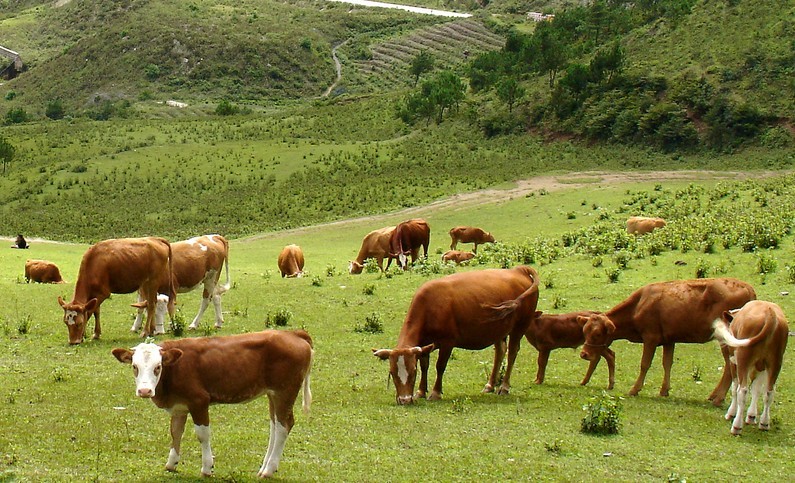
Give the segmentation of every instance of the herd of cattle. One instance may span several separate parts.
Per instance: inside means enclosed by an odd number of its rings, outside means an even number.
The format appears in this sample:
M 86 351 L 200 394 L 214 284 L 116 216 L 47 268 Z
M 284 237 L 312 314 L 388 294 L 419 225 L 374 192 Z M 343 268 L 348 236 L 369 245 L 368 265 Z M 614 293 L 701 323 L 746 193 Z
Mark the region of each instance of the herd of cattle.
M 640 288 L 607 312 L 584 311 L 552 315 L 539 312 L 539 275 L 533 267 L 519 266 L 509 269 L 486 269 L 457 273 L 425 282 L 414 293 L 394 349 L 373 349 L 374 356 L 389 361 L 389 373 L 395 385 L 397 404 L 410 404 L 419 398 L 440 399 L 443 393 L 442 378 L 454 347 L 477 351 L 494 345 L 494 362 L 483 392 L 509 393 L 510 377 L 523 337 L 538 350 L 536 384 L 542 384 L 551 350 L 582 347 L 580 356 L 590 363 L 581 384 L 587 384 L 601 358 L 607 359 L 610 390 L 615 382 L 615 353 L 609 348 L 613 341 L 622 339 L 643 344 L 640 372 L 629 394 L 636 395 L 642 388 L 657 347 L 662 345 L 664 376 L 659 395 L 668 396 L 675 343 L 720 342 L 725 363 L 723 375 L 708 398 L 719 406 L 731 387 L 732 401 L 725 418 L 732 421 L 731 434 L 740 434 L 744 423 L 758 423 L 760 429 L 768 429 L 775 384 L 780 371 L 788 334 L 787 320 L 778 304 L 756 300 L 754 287 L 734 278 L 683 280 L 653 283 Z M 131 349 L 114 348 L 113 356 L 134 368 L 137 395 L 170 412 L 172 441 L 166 468 L 175 471 L 188 413 L 192 418 L 202 451 L 202 475 L 212 475 L 213 458 L 210 444 L 209 405 L 245 402 L 267 393 L 270 401 L 270 442 L 258 476 L 269 477 L 277 470 L 287 437 L 294 423 L 293 406 L 301 390 L 305 412 L 311 403 L 310 376 L 313 352 L 312 338 L 304 331 L 266 331 L 248 334 L 168 340 L 159 344 L 143 343 Z M 220 235 L 207 235 L 173 243 L 157 237 L 104 240 L 90 247 L 82 258 L 72 300 L 57 299 L 63 309 L 69 344 L 81 344 L 89 317 L 95 317 L 94 339 L 101 337 L 100 306 L 112 293 L 138 293 L 139 313 L 132 330 L 141 330 L 141 337 L 163 333 L 165 314 L 173 315 L 177 294 L 203 287 L 201 306 L 190 327 L 194 329 L 211 301 L 215 308 L 215 327 L 222 326 L 221 295 L 230 289 L 228 241 Z M 355 260 L 350 262 L 349 273 L 360 274 L 367 259 L 373 258 L 382 271 L 384 258 L 404 269 L 418 258 L 420 247 L 427 258 L 430 230 L 426 220 L 414 219 L 367 233 Z M 474 257 L 479 244 L 495 242 L 493 235 L 475 227 L 456 227 L 450 230 L 451 248 L 443 257 L 458 263 Z M 282 277 L 299 277 L 303 273 L 304 255 L 298 245 L 287 245 L 279 255 L 277 263 Z M 48 283 L 64 283 L 57 266 L 44 260 L 27 260 L 25 279 Z M 662 219 L 632 217 L 627 222 L 628 233 L 643 234 L 665 225 Z M 438 350 L 434 387 L 428 392 L 429 354 Z M 456 251 L 457 243 L 474 243 L 473 252 Z M 501 382 L 497 381 L 506 352 L 509 359 Z M 225 267 L 226 284 L 218 284 Z M 749 387 L 752 401 L 745 412 Z M 418 364 L 421 377 L 415 390 Z

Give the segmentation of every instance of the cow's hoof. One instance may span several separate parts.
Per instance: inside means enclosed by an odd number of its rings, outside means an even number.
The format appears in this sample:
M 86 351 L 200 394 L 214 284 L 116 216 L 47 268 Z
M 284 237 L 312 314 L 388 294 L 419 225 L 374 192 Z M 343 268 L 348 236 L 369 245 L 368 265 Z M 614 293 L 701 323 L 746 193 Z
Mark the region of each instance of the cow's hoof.
M 98 334 L 94 334 L 92 337 L 93 340 L 98 340 L 100 339 L 100 335 Z
M 494 392 L 494 387 L 490 384 L 486 384 L 483 389 L 482 392 L 482 393 L 487 394 L 485 393 L 490 393 Z
M 659 396 L 662 397 L 667 397 L 669 396 L 669 392 L 667 391 L 660 391 Z
M 429 401 L 437 401 L 442 399 L 441 394 L 437 392 L 432 392 L 428 398 Z
M 764 431 L 768 431 L 770 427 L 769 424 L 760 423 L 758 427 L 760 430 Z
M 508 395 L 509 393 L 509 388 L 502 387 L 501 386 L 497 392 L 497 395 Z
M 731 430 L 732 435 L 738 436 L 741 435 L 742 431 L 742 428 L 738 428 L 733 426 Z
M 750 415 L 746 417 L 745 423 L 748 424 L 752 425 L 755 424 L 756 420 L 756 416 L 754 416 Z
M 610 383 L 609 385 L 608 383 L 607 390 L 613 390 L 614 388 L 614 383 Z
M 719 398 L 715 397 L 717 398 L 711 399 L 712 406 L 718 407 L 722 406 L 724 400 L 723 398 Z
M 628 396 L 637 396 L 639 392 L 639 390 L 633 389 L 628 392 Z

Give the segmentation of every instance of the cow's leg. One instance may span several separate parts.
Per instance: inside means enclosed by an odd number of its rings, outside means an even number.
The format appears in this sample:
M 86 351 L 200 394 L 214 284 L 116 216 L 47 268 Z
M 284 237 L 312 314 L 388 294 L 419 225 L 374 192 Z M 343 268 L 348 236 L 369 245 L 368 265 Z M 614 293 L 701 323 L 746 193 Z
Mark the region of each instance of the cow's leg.
M 742 432 L 744 421 L 744 415 L 746 404 L 748 390 L 749 374 L 749 365 L 747 359 L 746 354 L 736 350 L 735 355 L 736 372 L 737 376 L 736 383 L 736 413 L 733 420 L 731 431 L 732 435 L 738 435 Z
M 737 413 L 737 392 L 738 384 L 736 380 L 732 382 L 730 387 L 731 395 L 732 400 L 730 404 L 724 417 L 727 420 L 733 420 Z
M 536 374 L 535 384 L 543 384 L 545 377 L 545 372 L 551 352 L 549 349 L 544 348 L 539 350 L 537 361 L 537 376 Z M 590 374 L 594 371 L 589 366 L 589 371 L 582 383 L 583 385 L 587 383 L 587 379 L 590 379 Z M 592 361 L 591 366 L 596 366 Z
M 414 396 L 415 399 L 425 398 L 427 394 L 428 388 L 428 371 L 430 363 L 430 353 L 428 353 L 419 355 L 420 371 L 420 380 L 418 389 Z
M 212 301 L 214 306 L 215 312 L 215 317 L 216 321 L 215 326 L 217 328 L 221 328 L 224 322 L 223 317 L 221 302 L 221 295 L 213 291 Z
M 494 392 L 494 387 L 496 386 L 500 368 L 504 359 L 507 346 L 505 338 L 494 344 L 494 358 L 492 370 L 487 382 L 482 391 L 484 393 L 489 393 Z
M 181 442 L 186 424 L 187 418 L 187 413 L 174 411 L 171 411 L 170 431 L 172 442 L 167 462 L 165 468 L 169 471 L 173 472 L 177 470 L 177 465 L 180 459 L 180 450 Z
M 508 343 L 508 351 L 507 364 L 503 380 L 497 393 L 500 395 L 508 395 L 510 388 L 510 379 L 513 367 L 520 348 L 521 339 L 525 335 L 523 334 L 513 334 L 509 336 Z
M 190 330 L 198 329 L 200 320 L 201 319 L 211 300 L 211 293 L 208 289 L 206 282 L 202 293 L 202 297 L 199 310 L 197 314 L 194 318 L 192 322 L 189 326 Z
M 767 373 L 765 370 L 760 373 L 756 374 L 755 378 L 750 383 L 751 402 L 748 407 L 745 418 L 745 424 L 750 424 L 752 425 L 756 423 L 758 415 L 758 408 L 760 396 L 763 390 L 763 385 L 767 383 Z
M 474 244 L 473 253 L 477 254 L 477 247 L 478 245 L 476 241 Z
M 656 342 L 644 341 L 639 375 L 635 383 L 628 393 L 631 397 L 637 395 L 643 387 L 647 373 L 653 360 L 657 345 Z
M 137 311 L 136 317 L 132 326 L 130 330 L 132 332 L 136 332 L 140 330 L 142 322 L 144 309 L 140 308 Z M 138 296 L 138 302 L 143 302 L 143 296 L 139 291 Z
M 724 360 L 724 366 L 721 378 L 716 386 L 708 398 L 714 406 L 720 406 L 723 402 L 728 391 L 732 383 L 731 364 L 729 359 L 730 355 L 728 346 L 721 346 L 721 350 Z
M 608 390 L 612 390 L 614 388 L 615 378 L 615 352 L 606 347 L 602 354 L 606 361 L 607 361 L 609 374 L 609 380 L 607 388 Z
M 580 384 L 583 385 L 587 385 L 591 378 L 593 373 L 598 365 L 602 355 L 598 355 L 589 361 L 589 366 L 583 379 Z
M 101 333 L 100 312 L 100 308 L 98 304 L 95 309 L 93 314 L 95 322 L 94 333 L 92 338 L 96 340 L 100 339 Z
M 447 346 L 442 346 L 439 350 L 436 366 L 436 380 L 432 391 L 428 399 L 431 400 L 440 400 L 443 392 L 442 383 L 443 375 L 452 352 L 453 347 Z
M 663 362 L 664 376 L 662 385 L 660 391 L 660 396 L 666 397 L 669 395 L 670 387 L 671 369 L 673 364 L 675 344 L 672 343 L 663 345 Z
M 196 402 L 194 406 L 189 409 L 193 420 L 195 433 L 200 443 L 202 455 L 202 463 L 201 472 L 202 476 L 211 476 L 213 472 L 214 458 L 211 447 L 211 436 L 209 415 L 209 398 L 208 400 Z
M 292 397 L 287 397 L 283 394 L 277 394 L 271 398 L 271 416 L 270 414 L 272 432 L 267 453 L 262 466 L 258 473 L 258 477 L 263 478 L 272 476 L 277 471 L 287 438 L 294 424 L 293 405 L 297 396 L 297 387 L 295 393 Z
M 377 265 L 382 273 L 383 271 L 384 273 L 384 267 L 383 263 L 384 257 L 382 256 L 379 256 L 375 257 Z
M 759 430 L 769 430 L 770 424 L 770 412 L 774 397 L 775 391 L 775 384 L 781 368 L 780 362 L 769 368 L 767 372 L 767 377 L 763 379 L 765 385 L 760 385 L 760 389 L 765 390 L 764 406 L 762 414 L 759 420 Z

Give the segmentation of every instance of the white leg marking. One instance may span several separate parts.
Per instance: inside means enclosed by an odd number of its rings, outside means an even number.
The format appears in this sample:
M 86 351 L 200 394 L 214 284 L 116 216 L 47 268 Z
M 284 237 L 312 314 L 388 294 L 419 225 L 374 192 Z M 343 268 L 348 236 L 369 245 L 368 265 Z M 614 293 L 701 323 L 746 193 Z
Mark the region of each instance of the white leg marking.
M 213 456 L 210 443 L 211 432 L 209 426 L 195 425 L 195 432 L 200 442 L 202 454 L 202 465 L 201 472 L 203 476 L 211 476 L 213 472 Z
M 221 295 L 217 294 L 212 296 L 212 300 L 214 305 L 215 311 L 216 322 L 215 326 L 218 328 L 222 327 L 224 321 L 222 312 L 221 303 Z
M 166 470 L 173 472 L 177 470 L 176 469 L 180 459 L 180 456 L 174 448 L 171 448 L 169 454 L 168 459 L 166 465 Z
M 737 413 L 734 418 L 732 425 L 731 432 L 733 435 L 737 435 L 741 434 L 743 427 L 743 413 L 745 409 L 748 390 L 747 386 L 743 387 L 740 387 L 737 392 Z
M 279 464 L 287 438 L 289 431 L 277 421 L 273 424 L 273 434 L 274 436 L 272 444 L 268 451 L 269 457 L 264 466 L 264 471 L 261 469 L 257 476 L 263 478 L 272 476 L 278 469 Z
M 765 392 L 765 396 L 764 407 L 763 412 L 759 421 L 759 429 L 764 430 L 768 430 L 770 426 L 770 412 L 774 397 L 775 391 L 774 389 Z
M 194 329 L 198 328 L 200 319 L 205 311 L 209 304 L 209 298 L 202 298 L 200 308 L 198 313 L 195 317 L 193 321 L 189 326 L 189 329 Z
M 737 384 L 734 382 L 732 382 L 731 387 L 731 402 L 727 411 L 725 415 L 725 420 L 733 420 L 737 412 Z
M 271 417 L 269 425 L 269 439 L 267 451 L 265 456 L 261 467 L 258 473 L 258 476 L 263 477 L 267 467 L 268 462 L 272 455 L 274 446 L 275 434 L 275 422 Z

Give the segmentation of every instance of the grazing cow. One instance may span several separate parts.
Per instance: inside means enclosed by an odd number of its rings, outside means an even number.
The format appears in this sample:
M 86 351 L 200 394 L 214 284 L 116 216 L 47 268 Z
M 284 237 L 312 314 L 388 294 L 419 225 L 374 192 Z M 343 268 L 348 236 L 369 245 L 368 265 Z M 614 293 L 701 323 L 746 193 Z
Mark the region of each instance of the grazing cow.
M 361 274 L 363 269 L 365 260 L 369 258 L 375 258 L 379 269 L 384 272 L 383 259 L 389 256 L 389 246 L 391 237 L 396 227 L 391 226 L 372 231 L 364 237 L 360 250 L 355 261 L 351 261 L 349 265 L 349 274 Z
M 545 377 L 545 372 L 551 350 L 562 348 L 576 348 L 581 346 L 585 341 L 582 327 L 578 321 L 578 317 L 587 317 L 595 314 L 595 312 L 585 311 L 554 315 L 550 314 L 543 314 L 539 311 L 528 327 L 526 334 L 526 338 L 530 344 L 538 350 L 536 384 L 542 384 Z M 615 380 L 615 353 L 605 346 L 590 362 L 587 372 L 580 384 L 587 385 L 602 356 L 606 359 L 608 365 L 609 379 L 607 389 L 613 389 Z
M 396 259 L 399 267 L 405 270 L 407 266 L 407 254 L 411 254 L 412 264 L 415 262 L 419 252 L 419 248 L 423 247 L 423 255 L 426 259 L 430 238 L 430 228 L 426 221 L 422 219 L 411 219 L 397 225 L 390 239 L 389 248 L 389 258 L 387 264 L 387 270 L 393 258 Z
M 471 252 L 460 251 L 456 250 L 449 250 L 442 255 L 442 260 L 446 262 L 447 261 L 452 261 L 458 265 L 464 262 L 468 262 L 474 258 L 475 254 Z
M 98 242 L 87 250 L 82 259 L 72 301 L 66 304 L 60 295 L 58 301 L 64 311 L 64 322 L 68 328 L 70 344 L 78 344 L 82 342 L 88 319 L 93 315 L 95 320 L 94 340 L 101 336 L 100 314 L 100 306 L 112 293 L 123 294 L 141 290 L 147 303 L 147 325 L 140 335 L 144 337 L 153 334 L 157 295 L 161 279 L 171 280 L 172 266 L 171 246 L 166 239 L 154 237 L 142 238 L 111 239 Z M 176 292 L 173 286 L 167 287 L 166 293 L 169 297 L 168 313 L 173 314 Z
M 641 235 L 649 233 L 658 228 L 662 228 L 666 225 L 666 221 L 662 218 L 654 217 L 632 216 L 627 220 L 626 224 L 627 234 Z
M 11 246 L 11 248 L 22 249 L 27 249 L 30 247 L 29 246 L 22 234 L 18 234 L 15 241 L 14 245 Z
M 228 241 L 221 235 L 214 234 L 196 237 L 171 244 L 172 254 L 172 283 L 178 293 L 186 293 L 203 286 L 202 299 L 199 311 L 188 328 L 196 329 L 203 314 L 212 300 L 215 311 L 215 327 L 220 328 L 224 324 L 220 297 L 231 287 L 228 260 Z M 130 331 L 137 331 L 141 326 L 143 308 L 147 302 L 144 293 L 139 293 L 139 302 L 132 305 L 140 310 Z M 164 277 L 160 282 L 158 304 L 163 305 L 170 301 L 168 297 L 159 296 L 166 294 L 170 285 L 168 278 Z M 163 333 L 164 318 L 165 312 L 162 307 L 157 307 L 156 312 L 155 334 Z M 219 285 L 220 275 L 225 266 L 226 272 L 226 281 L 224 285 Z
M 731 434 L 740 435 L 743 428 L 743 419 L 749 384 L 751 388 L 751 403 L 745 418 L 745 424 L 753 424 L 757 419 L 759 395 L 764 391 L 764 406 L 759 422 L 759 429 L 768 431 L 770 424 L 770 409 L 773 401 L 776 381 L 781 369 L 788 338 L 788 323 L 780 306 L 774 303 L 762 301 L 749 301 L 739 311 L 724 312 L 722 320 L 715 320 L 715 337 L 721 344 L 729 346 L 731 356 L 732 390 L 732 401 L 725 416 L 726 420 L 733 420 Z
M 213 404 L 231 404 L 247 402 L 264 395 L 268 395 L 270 412 L 270 438 L 266 455 L 258 473 L 258 477 L 271 477 L 277 470 L 287 438 L 294 424 L 293 406 L 299 393 L 303 387 L 303 408 L 306 413 L 311 405 L 310 374 L 313 354 L 312 341 L 308 333 L 302 330 L 288 331 L 268 330 L 261 332 L 219 337 L 189 338 L 165 341 L 159 345 L 148 343 L 139 344 L 131 350 L 120 348 L 113 349 L 112 354 L 121 362 L 133 365 L 137 396 L 151 399 L 156 406 L 169 412 L 172 442 L 166 465 L 167 471 L 175 471 L 180 458 L 180 446 L 188 415 L 192 418 L 196 435 L 201 443 L 202 461 L 201 476 L 212 476 L 214 458 L 210 443 L 209 406 Z
M 39 283 L 65 283 L 61 275 L 58 267 L 54 263 L 44 260 L 28 259 L 25 264 L 25 277 L 27 284 L 31 281 Z
M 585 336 L 581 357 L 592 361 L 615 340 L 626 339 L 632 342 L 644 344 L 639 376 L 628 394 L 635 396 L 642 389 L 646 375 L 658 346 L 663 346 L 663 359 L 664 377 L 659 396 L 668 396 L 670 387 L 670 372 L 673 361 L 675 343 L 705 343 L 713 338 L 712 322 L 724 312 L 741 306 L 757 297 L 753 287 L 745 282 L 731 278 L 716 278 L 662 282 L 649 284 L 635 291 L 625 300 L 606 312 L 578 318 Z M 721 404 L 729 388 L 731 379 L 728 360 L 728 351 L 722 351 L 725 363 L 723 376 L 709 397 L 716 406 Z
M 374 356 L 390 362 L 390 373 L 396 388 L 396 400 L 398 404 L 408 404 L 426 395 L 430 351 L 439 349 L 436 371 L 436 380 L 428 399 L 439 400 L 442 394 L 442 377 L 454 347 L 477 351 L 495 344 L 495 357 L 493 370 L 483 392 L 493 392 L 504 355 L 504 339 L 509 336 L 508 363 L 498 394 L 507 394 L 510 387 L 510 376 L 521 341 L 535 312 L 538 299 L 538 274 L 532 267 L 520 266 L 509 269 L 491 269 L 453 274 L 424 283 L 415 293 L 399 335 L 396 349 L 373 349 Z M 419 359 L 421 375 L 418 392 L 413 396 Z
M 479 244 L 490 243 L 495 243 L 495 238 L 490 233 L 476 227 L 466 226 L 459 226 L 451 229 L 449 232 L 451 239 L 451 250 L 455 250 L 459 242 L 466 243 L 474 243 L 473 253 L 477 253 L 477 247 Z
M 304 257 L 302 250 L 299 245 L 292 244 L 284 247 L 278 257 L 278 266 L 282 277 L 300 277 L 303 275 Z

